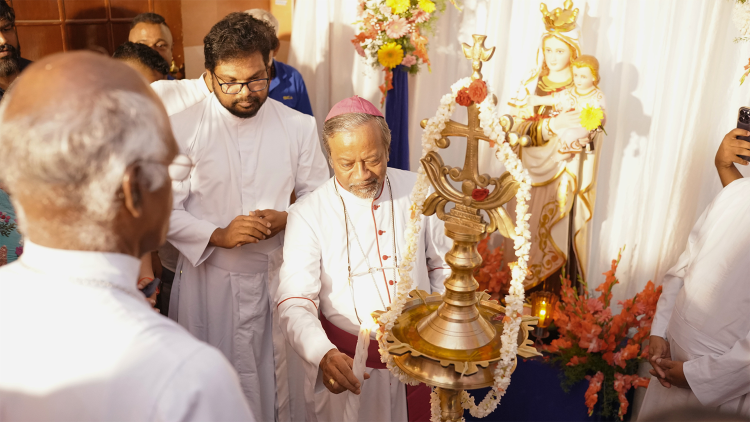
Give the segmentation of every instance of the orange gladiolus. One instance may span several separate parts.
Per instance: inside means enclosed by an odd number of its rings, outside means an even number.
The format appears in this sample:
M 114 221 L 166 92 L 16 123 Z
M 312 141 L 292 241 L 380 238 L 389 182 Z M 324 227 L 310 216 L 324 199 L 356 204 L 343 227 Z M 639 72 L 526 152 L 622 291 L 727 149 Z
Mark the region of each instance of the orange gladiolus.
M 641 292 L 631 299 L 619 302 L 621 309 L 618 314 L 613 315 L 611 305 L 613 289 L 619 282 L 615 274 L 621 258 L 621 252 L 616 259 L 612 261 L 610 270 L 604 273 L 605 279 L 595 290 L 600 295 L 594 296 L 585 288 L 580 295 L 569 279 L 562 278 L 561 297 L 551 317 L 561 336 L 545 348 L 549 352 L 567 352 L 575 345 L 590 354 L 598 353 L 607 364 L 616 368 L 614 385 L 608 384 L 606 388 L 616 390 L 620 401 L 619 416 L 625 415 L 629 404 L 624 395 L 630 388 L 647 386 L 648 380 L 637 376 L 617 373 L 617 370 L 626 369 L 628 360 L 645 358 L 646 349 L 640 346 L 649 336 L 658 300 L 662 290 L 649 281 Z M 590 383 L 585 398 L 591 415 L 604 379 L 603 372 L 594 367 L 586 366 L 586 370 L 598 371 L 592 379 L 589 375 Z M 601 365 L 586 356 L 580 356 L 577 350 L 564 364 L 570 367 L 581 365 Z M 635 335 L 630 338 L 628 333 L 634 331 Z
M 591 416 L 593 412 L 593 409 L 598 400 L 598 392 L 600 391 L 604 377 L 604 375 L 602 372 L 598 372 L 592 377 L 588 376 L 589 381 L 589 385 L 587 390 L 584 395 L 585 399 L 585 403 L 589 411 L 589 416 Z

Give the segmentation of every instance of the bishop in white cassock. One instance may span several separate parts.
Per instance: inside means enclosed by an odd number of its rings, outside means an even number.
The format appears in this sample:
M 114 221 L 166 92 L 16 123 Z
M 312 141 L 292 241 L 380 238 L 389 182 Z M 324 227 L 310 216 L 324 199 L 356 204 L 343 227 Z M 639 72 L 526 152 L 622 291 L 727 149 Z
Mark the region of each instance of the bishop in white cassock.
M 168 239 L 180 252 L 170 306 L 170 315 L 197 337 L 220 349 L 235 367 L 249 404 L 258 420 L 271 421 L 275 419 L 274 403 L 276 399 L 274 348 L 279 342 L 272 335 L 272 317 L 270 300 L 277 286 L 278 272 L 282 259 L 283 231 L 292 191 L 301 199 L 328 178 L 328 168 L 320 148 L 314 119 L 267 98 L 268 74 L 266 64 L 272 46 L 265 31 L 274 31 L 268 25 L 242 13 L 232 13 L 215 25 L 206 38 L 206 66 L 214 92 L 195 105 L 170 117 L 179 146 L 195 163 L 188 180 L 174 184 L 174 203 Z
M 337 104 L 328 115 L 323 133 L 335 175 L 322 186 L 290 208 L 289 213 L 280 286 L 276 296 L 281 327 L 292 346 L 307 363 L 306 398 L 308 405 L 308 421 L 332 421 L 341 419 L 348 390 L 362 395 L 359 421 L 407 421 L 405 388 L 381 363 L 376 341 L 371 341 L 367 362 L 369 376 L 360 387 L 350 368 L 361 320 L 376 310 L 386 310 L 400 287 L 397 268 L 407 247 L 404 235 L 410 216 L 410 195 L 418 176 L 414 173 L 387 168 L 390 133 L 381 113 L 372 104 L 358 97 L 352 97 Z M 434 217 L 423 218 L 413 276 L 418 282 L 418 288 L 430 292 L 442 292 L 444 280 L 450 272 L 443 258 L 450 248 L 442 221 Z
M 658 413 L 693 406 L 716 408 L 723 412 L 736 413 L 750 417 L 750 295 L 749 281 L 750 267 L 750 179 L 741 179 L 733 182 L 723 189 L 702 215 L 691 232 L 686 249 L 676 264 L 665 277 L 651 332 L 651 353 L 656 375 L 650 382 L 639 417 L 643 419 Z M 657 366 L 663 374 L 656 373 Z

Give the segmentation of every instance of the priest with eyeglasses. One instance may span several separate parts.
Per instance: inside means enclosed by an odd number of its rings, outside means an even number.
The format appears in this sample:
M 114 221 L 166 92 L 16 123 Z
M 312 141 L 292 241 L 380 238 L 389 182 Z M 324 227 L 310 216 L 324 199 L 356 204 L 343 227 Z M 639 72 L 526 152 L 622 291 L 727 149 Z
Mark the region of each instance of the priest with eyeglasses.
M 383 116 L 374 105 L 356 95 L 335 105 L 326 118 L 322 136 L 335 176 L 289 210 L 280 286 L 276 298 L 281 328 L 292 347 L 306 362 L 306 384 L 307 420 L 329 421 L 340 420 L 346 400 L 345 390 L 362 396 L 359 420 L 407 421 L 407 403 L 405 386 L 392 375 L 381 361 L 376 340 L 371 341 L 364 384 L 360 386 L 352 370 L 352 359 L 361 322 L 376 310 L 386 310 L 401 287 L 398 269 L 406 252 L 407 242 L 404 235 L 411 213 L 410 194 L 417 180 L 417 174 L 387 167 L 391 136 Z M 435 216 L 421 218 L 416 261 L 412 273 L 420 289 L 429 292 L 442 292 L 444 279 L 451 273 L 443 258 L 450 248 L 442 221 Z
M 302 199 L 329 178 L 329 172 L 319 144 L 314 119 L 267 98 L 269 81 L 267 64 L 273 46 L 273 27 L 244 13 L 231 13 L 215 25 L 204 39 L 205 67 L 213 93 L 201 101 L 170 117 L 177 142 L 195 164 L 187 180 L 173 183 L 174 203 L 167 240 L 180 251 L 169 311 L 172 318 L 198 338 L 220 349 L 234 366 L 251 409 L 259 421 L 275 421 L 276 382 L 274 352 L 278 343 L 272 334 L 272 307 L 270 302 L 277 284 L 278 271 L 282 258 L 283 235 L 292 193 Z

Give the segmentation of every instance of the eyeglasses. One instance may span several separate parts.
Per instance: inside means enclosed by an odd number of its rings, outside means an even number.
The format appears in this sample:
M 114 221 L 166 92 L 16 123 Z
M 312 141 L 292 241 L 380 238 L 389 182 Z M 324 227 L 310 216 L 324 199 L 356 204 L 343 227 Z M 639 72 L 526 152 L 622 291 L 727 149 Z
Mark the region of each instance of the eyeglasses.
M 220 82 L 219 83 L 221 90 L 224 94 L 235 95 L 239 94 L 246 85 L 250 92 L 256 92 L 265 90 L 268 86 L 270 78 L 256 79 L 246 82 L 234 82 L 226 83 L 214 73 L 212 72 L 213 76 L 217 78 Z M 266 71 L 268 74 L 268 70 L 266 67 Z
M 167 163 L 159 161 L 147 160 L 139 160 L 143 162 L 166 165 L 168 174 L 172 181 L 183 181 L 189 177 L 190 172 L 194 165 L 191 159 L 186 154 L 178 154 L 171 163 Z

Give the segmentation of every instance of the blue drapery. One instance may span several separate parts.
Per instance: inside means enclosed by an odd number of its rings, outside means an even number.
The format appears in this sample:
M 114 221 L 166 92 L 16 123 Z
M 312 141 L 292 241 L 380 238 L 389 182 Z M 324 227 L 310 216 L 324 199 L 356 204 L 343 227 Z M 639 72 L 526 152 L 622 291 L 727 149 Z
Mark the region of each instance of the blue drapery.
M 387 92 L 385 107 L 385 119 L 391 131 L 391 150 L 388 167 L 396 168 L 404 170 L 409 170 L 409 152 L 408 129 L 408 74 L 407 67 L 400 65 L 393 69 L 393 89 Z

